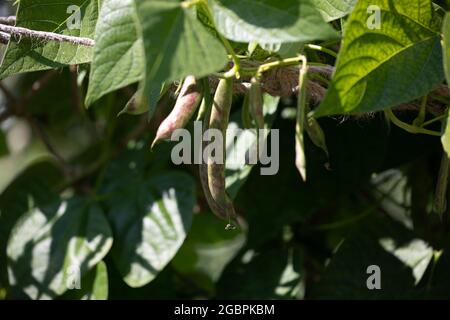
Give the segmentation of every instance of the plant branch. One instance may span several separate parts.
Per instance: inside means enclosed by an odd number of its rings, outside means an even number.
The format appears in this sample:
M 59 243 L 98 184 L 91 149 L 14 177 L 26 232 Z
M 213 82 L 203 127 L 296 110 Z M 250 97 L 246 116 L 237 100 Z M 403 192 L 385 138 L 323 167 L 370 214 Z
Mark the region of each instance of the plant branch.
M 332 50 L 325 47 L 313 44 L 307 44 L 304 46 L 308 49 L 319 51 L 327 54 L 335 58 L 337 58 L 337 53 Z
M 428 130 L 421 127 L 416 127 L 418 126 L 411 125 L 402 121 L 396 117 L 391 109 L 387 109 L 389 110 L 386 110 L 386 114 L 389 120 L 397 126 L 410 133 L 415 134 L 423 134 L 440 137 L 441 133 L 439 132 Z
M 441 121 L 448 117 L 447 116 L 446 114 L 443 114 L 423 123 L 422 126 L 423 127 L 425 127 L 438 121 Z
M 10 39 L 10 35 L 6 33 L 2 32 L 0 32 L 0 44 L 8 45 L 6 44 L 8 44 Z
M 32 30 L 26 28 L 0 24 L 0 31 L 14 36 L 18 36 L 41 40 L 46 41 L 67 42 L 75 45 L 79 45 L 91 47 L 95 46 L 95 41 L 89 38 L 77 37 L 48 32 Z
M 0 17 L 0 24 L 9 25 L 15 25 L 16 21 L 16 17 L 14 16 L 10 16 L 6 17 Z

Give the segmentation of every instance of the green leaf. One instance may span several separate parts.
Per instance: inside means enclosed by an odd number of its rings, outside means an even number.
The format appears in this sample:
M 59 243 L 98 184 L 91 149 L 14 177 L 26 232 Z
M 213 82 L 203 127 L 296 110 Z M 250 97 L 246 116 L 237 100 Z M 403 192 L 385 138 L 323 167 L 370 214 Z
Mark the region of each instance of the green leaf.
M 445 17 L 442 30 L 443 34 L 443 40 L 442 47 L 443 45 L 444 66 L 445 74 L 447 82 L 450 86 L 450 13 L 447 13 Z M 444 133 L 441 139 L 443 147 L 448 156 L 450 157 L 450 119 L 447 118 L 447 120 Z
M 312 1 L 323 17 L 327 21 L 332 21 L 343 17 L 350 13 L 358 0 L 312 0 Z
M 62 174 L 55 164 L 48 162 L 38 162 L 22 171 L 5 190 L 1 192 L 0 199 L 0 287 L 8 283 L 6 250 L 7 242 L 11 230 L 22 215 L 27 212 L 28 208 L 27 202 L 31 199 L 39 207 L 58 200 L 58 196 L 52 193 L 51 190 L 56 184 L 61 182 Z
M 125 282 L 132 287 L 141 287 L 153 280 L 159 273 L 171 260 L 181 246 L 191 225 L 195 198 L 195 186 L 192 178 L 181 173 L 173 172 L 157 175 L 145 180 L 137 170 L 127 176 L 117 175 L 115 180 L 106 184 L 105 192 L 110 195 L 108 216 L 112 224 L 115 236 L 115 243 L 112 250 L 113 259 Z
M 411 293 L 416 290 L 415 286 L 422 278 L 428 265 L 432 258 L 433 250 L 427 243 L 417 237 L 411 232 L 398 223 L 385 217 L 376 217 L 365 221 L 360 229 L 345 240 L 339 247 L 329 264 L 319 283 L 311 288 L 311 297 L 321 299 L 393 299 L 410 297 Z M 367 268 L 372 265 L 379 266 L 381 273 L 381 290 L 369 290 L 367 286 L 367 280 L 374 273 L 368 273 Z
M 430 0 L 420 0 L 412 2 L 408 0 L 364 0 L 359 1 L 348 21 L 342 49 L 339 54 L 336 71 L 332 83 L 324 100 L 314 114 L 321 116 L 341 113 L 378 111 L 411 101 L 426 94 L 443 81 L 444 75 L 442 69 L 442 52 L 440 44 L 440 35 L 435 26 L 439 20 L 434 14 Z M 371 22 L 375 15 L 367 12 L 368 5 L 377 5 L 380 9 L 381 22 L 378 29 Z
M 228 61 L 226 51 L 218 40 L 208 32 L 197 18 L 193 8 L 183 8 L 180 2 L 175 0 L 158 0 L 150 1 L 136 0 L 137 12 L 140 22 L 140 30 L 142 34 L 144 45 L 146 69 L 144 80 L 144 95 L 160 89 L 160 84 L 181 79 L 188 75 L 193 75 L 197 77 L 202 77 L 222 69 Z M 150 114 L 154 111 L 155 103 L 151 103 L 150 108 Z M 139 96 L 140 105 L 145 98 Z M 153 101 L 148 96 L 147 101 Z
M 7 249 L 9 280 L 11 285 L 15 291 L 23 292 L 33 299 L 49 299 L 61 295 L 98 263 L 99 263 L 108 252 L 112 244 L 111 230 L 101 208 L 87 198 L 75 197 L 68 200 L 61 200 L 42 208 L 36 208 L 32 200 L 28 201 L 29 211 L 20 219 L 12 230 Z
M 262 248 L 258 250 L 248 249 L 238 256 L 226 269 L 218 284 L 218 297 L 229 299 L 297 299 L 303 297 L 304 278 L 302 265 L 303 259 L 301 254 L 298 249 L 293 248 L 271 247 L 267 248 Z
M 73 289 L 66 292 L 61 298 L 65 300 L 108 300 L 108 276 L 106 264 L 102 261 L 100 261 L 95 268 L 88 272 L 81 280 L 80 289 Z
M 310 0 L 287 0 L 283 1 L 275 0 L 212 0 L 211 4 L 216 25 L 219 32 L 229 39 L 239 42 L 255 42 L 268 44 L 273 43 L 280 43 L 303 42 L 317 40 L 325 40 L 338 37 L 336 33 L 323 19 Z
M 5 157 L 0 158 L 0 168 L 2 168 L 2 173 L 0 176 L 0 193 L 21 173 L 28 167 L 35 163 L 45 160 L 50 161 L 53 159 L 51 155 L 42 145 L 35 144 L 24 150 L 15 154 Z
M 212 290 L 213 285 L 220 277 L 224 269 L 227 265 L 236 255 L 243 246 L 245 242 L 245 234 L 241 231 L 236 230 L 230 231 L 225 230 L 222 222 L 210 214 L 202 214 L 195 216 L 192 228 L 183 245 L 173 260 L 171 264 L 177 271 L 194 280 L 201 286 L 208 290 Z
M 69 2 L 61 2 L 61 0 L 20 0 L 17 12 L 17 26 L 35 30 L 52 32 L 66 35 L 82 37 L 93 38 L 98 11 L 98 0 L 72 0 Z M 0 68 L 0 79 L 19 73 L 57 68 L 70 64 L 79 64 L 91 61 L 93 49 L 89 47 L 53 41 L 44 42 L 44 41 L 22 37 L 18 42 L 13 36 L 8 45 L 7 50 Z M 80 6 L 81 14 L 80 29 L 69 29 L 68 24 L 71 20 L 71 14 L 67 12 L 70 5 Z
M 144 67 L 142 41 L 137 35 L 136 25 L 137 21 L 137 17 L 133 0 L 105 0 L 102 6 L 97 24 L 94 38 L 96 43 L 91 66 L 89 85 L 86 101 L 86 106 L 90 105 L 104 95 L 117 89 L 121 88 L 138 81 L 141 79 Z

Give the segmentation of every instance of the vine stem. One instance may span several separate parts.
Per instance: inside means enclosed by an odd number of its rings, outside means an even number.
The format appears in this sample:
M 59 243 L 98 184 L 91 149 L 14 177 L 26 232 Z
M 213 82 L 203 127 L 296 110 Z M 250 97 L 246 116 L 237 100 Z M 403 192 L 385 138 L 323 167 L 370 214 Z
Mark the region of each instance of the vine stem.
M 95 41 L 89 38 L 79 37 L 64 35 L 51 32 L 48 32 L 32 30 L 26 28 L 0 24 L 0 32 L 15 36 L 18 36 L 48 41 L 67 42 L 76 45 L 80 45 L 89 47 L 93 47 L 95 45 Z
M 275 61 L 264 64 L 258 67 L 257 72 L 257 76 L 259 76 L 263 73 L 275 68 L 286 66 L 297 65 L 301 62 L 303 63 L 306 68 L 306 62 L 305 57 L 301 55 L 301 56 Z
M 420 107 L 418 116 L 417 117 L 414 121 L 413 123 L 416 127 L 417 126 L 423 127 L 426 117 L 426 108 L 428 100 L 428 95 L 427 95 L 423 97 Z
M 10 16 L 6 17 L 0 17 L 0 24 L 10 25 L 14 25 L 16 21 L 16 17 L 14 16 Z
M 306 48 L 313 50 L 320 51 L 329 55 L 335 58 L 339 57 L 338 56 L 337 53 L 332 50 L 325 47 L 313 44 L 306 44 L 305 47 Z
M 446 114 L 443 114 L 423 123 L 422 126 L 423 127 L 425 127 L 438 121 L 440 121 L 448 117 L 447 116 Z
M 410 133 L 415 134 L 423 134 L 440 137 L 442 133 L 434 131 L 415 126 L 404 122 L 397 118 L 391 109 L 389 109 L 385 111 L 385 112 L 388 119 L 397 126 Z

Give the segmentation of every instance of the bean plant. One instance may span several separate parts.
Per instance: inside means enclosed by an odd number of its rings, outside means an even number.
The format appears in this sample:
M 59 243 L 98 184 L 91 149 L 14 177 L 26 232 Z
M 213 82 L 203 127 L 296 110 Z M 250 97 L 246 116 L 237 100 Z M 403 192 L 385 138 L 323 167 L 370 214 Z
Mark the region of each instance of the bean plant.
M 450 298 L 450 226 L 447 201 L 450 160 L 450 0 L 67 0 L 17 0 L 0 4 L 0 217 L 0 299 L 411 299 Z M 230 161 L 233 156 L 245 159 L 241 164 Z

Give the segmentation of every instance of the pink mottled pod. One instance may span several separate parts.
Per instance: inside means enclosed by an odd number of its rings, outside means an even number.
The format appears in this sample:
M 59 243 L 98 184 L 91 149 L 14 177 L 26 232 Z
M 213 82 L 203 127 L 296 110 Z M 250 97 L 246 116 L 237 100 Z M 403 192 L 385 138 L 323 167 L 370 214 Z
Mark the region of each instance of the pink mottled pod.
M 160 141 L 169 139 L 174 131 L 185 127 L 195 112 L 201 100 L 201 91 L 198 86 L 195 77 L 189 76 L 185 78 L 175 105 L 172 111 L 160 125 L 157 131 L 156 136 L 152 144 L 152 147 Z

